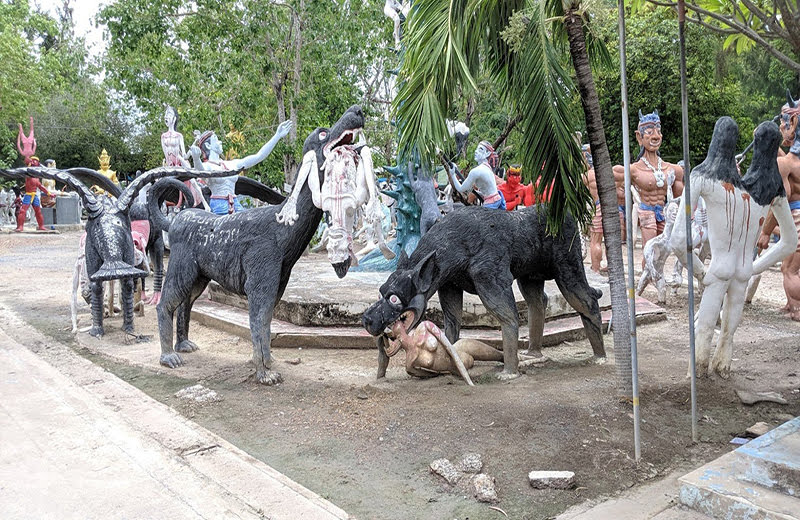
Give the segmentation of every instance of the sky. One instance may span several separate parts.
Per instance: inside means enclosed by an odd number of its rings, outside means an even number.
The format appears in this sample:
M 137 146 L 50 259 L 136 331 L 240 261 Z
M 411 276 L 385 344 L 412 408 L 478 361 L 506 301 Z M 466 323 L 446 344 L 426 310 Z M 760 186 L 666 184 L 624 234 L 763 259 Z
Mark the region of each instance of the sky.
M 90 56 L 96 57 L 103 53 L 104 43 L 102 40 L 102 28 L 98 28 L 94 26 L 94 19 L 101 6 L 109 2 L 100 2 L 96 0 L 71 0 L 70 4 L 73 10 L 73 20 L 75 24 L 75 30 L 76 36 L 82 36 L 86 38 L 87 46 L 90 52 Z M 34 3 L 39 5 L 42 9 L 47 11 L 54 16 L 57 16 L 58 9 L 63 4 L 63 0 L 34 0 Z

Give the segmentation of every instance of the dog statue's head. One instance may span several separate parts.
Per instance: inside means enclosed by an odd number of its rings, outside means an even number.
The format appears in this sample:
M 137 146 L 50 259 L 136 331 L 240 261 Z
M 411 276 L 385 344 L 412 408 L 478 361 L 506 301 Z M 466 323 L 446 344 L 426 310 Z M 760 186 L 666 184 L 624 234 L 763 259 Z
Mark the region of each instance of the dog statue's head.
M 427 301 L 426 297 L 438 272 L 434 250 L 415 265 L 411 265 L 409 260 L 403 251 L 399 260 L 397 270 L 391 274 L 387 280 L 380 288 L 381 298 L 370 306 L 364 313 L 361 323 L 372 336 L 379 336 L 399 321 L 407 332 L 415 328 L 421 321 L 426 309 Z

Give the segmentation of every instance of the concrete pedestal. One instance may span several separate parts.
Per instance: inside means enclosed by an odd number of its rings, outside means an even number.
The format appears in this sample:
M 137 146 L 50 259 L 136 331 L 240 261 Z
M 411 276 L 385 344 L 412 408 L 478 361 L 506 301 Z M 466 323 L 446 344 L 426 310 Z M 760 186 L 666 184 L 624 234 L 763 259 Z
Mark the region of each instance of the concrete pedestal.
M 56 198 L 55 215 L 55 223 L 59 225 L 80 224 L 81 209 L 78 197 L 66 196 L 60 196 Z

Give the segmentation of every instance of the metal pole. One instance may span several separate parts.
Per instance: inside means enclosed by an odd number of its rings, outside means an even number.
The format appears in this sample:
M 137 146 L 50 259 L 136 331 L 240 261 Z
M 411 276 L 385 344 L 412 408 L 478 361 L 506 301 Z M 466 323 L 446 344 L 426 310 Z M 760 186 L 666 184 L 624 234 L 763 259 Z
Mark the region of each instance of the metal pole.
M 692 229 L 691 185 L 689 173 L 690 169 L 689 148 L 688 107 L 685 36 L 685 7 L 684 0 L 678 0 L 680 61 L 682 128 L 684 171 L 684 199 L 686 226 L 686 241 L 688 281 L 688 309 L 691 385 L 691 421 L 692 441 L 696 443 L 698 439 L 697 426 L 696 370 L 695 361 L 695 338 L 693 268 Z
M 620 64 L 622 115 L 623 155 L 625 183 L 626 226 L 628 261 L 628 268 L 627 289 L 629 304 L 631 355 L 632 385 L 632 398 L 634 422 L 634 442 L 635 460 L 639 461 L 641 457 L 640 428 L 640 415 L 636 321 L 635 302 L 634 247 L 634 241 L 635 237 L 632 224 L 632 200 L 631 189 L 629 129 L 626 66 L 626 48 L 624 10 L 624 0 L 619 0 L 618 4 Z

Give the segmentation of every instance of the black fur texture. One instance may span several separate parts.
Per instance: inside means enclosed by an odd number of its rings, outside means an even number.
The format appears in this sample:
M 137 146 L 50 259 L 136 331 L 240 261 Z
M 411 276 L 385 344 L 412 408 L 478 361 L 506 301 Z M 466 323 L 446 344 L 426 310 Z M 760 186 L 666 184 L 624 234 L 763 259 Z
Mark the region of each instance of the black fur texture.
M 478 295 L 485 306 L 500 322 L 502 327 L 505 375 L 514 376 L 518 371 L 518 313 L 511 283 L 516 279 L 529 308 L 528 315 L 530 331 L 529 355 L 540 356 L 547 298 L 543 288 L 545 280 L 554 280 L 567 301 L 580 315 L 596 358 L 605 358 L 598 301 L 602 293 L 589 285 L 586 279 L 577 228 L 571 216 L 564 220 L 560 234 L 553 236 L 546 233 L 547 214 L 544 206 L 531 206 L 520 211 L 508 212 L 478 207 L 467 207 L 450 213 L 433 226 L 421 240 L 410 258 L 402 255 L 397 269 L 380 288 L 381 298 L 366 310 L 361 322 L 370 334 L 379 336 L 408 310 L 414 310 L 414 317 L 407 330 L 413 328 L 422 320 L 427 302 L 434 293 L 438 293 L 444 316 L 444 332 L 452 343 L 459 339 L 464 291 Z M 383 349 L 379 349 L 379 378 L 384 376 L 388 360 Z
M 298 219 L 291 227 L 277 221 L 276 216 L 283 205 L 264 207 L 225 216 L 219 216 L 193 209 L 181 212 L 172 223 L 170 229 L 170 263 L 164 284 L 161 301 L 157 307 L 161 346 L 161 364 L 173 368 L 184 363 L 178 353 L 194 351 L 198 347 L 188 339 L 189 321 L 192 305 L 210 281 L 214 280 L 227 290 L 248 297 L 250 325 L 253 343 L 253 357 L 257 381 L 264 384 L 276 384 L 282 380 L 279 373 L 271 370 L 270 330 L 274 307 L 284 292 L 294 265 L 310 242 L 322 217 L 322 211 L 313 204 L 311 192 L 306 182 L 300 191 L 297 202 Z M 345 131 L 363 128 L 364 117 L 360 107 L 354 106 L 349 109 L 332 128 L 318 128 L 305 139 L 303 154 L 313 151 L 317 154 L 318 170 L 309 174 L 319 176 L 319 185 L 323 184 L 323 172 L 320 168 L 325 160 L 322 150 L 327 143 L 335 143 Z M 173 347 L 173 319 L 175 319 L 176 341 Z

